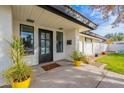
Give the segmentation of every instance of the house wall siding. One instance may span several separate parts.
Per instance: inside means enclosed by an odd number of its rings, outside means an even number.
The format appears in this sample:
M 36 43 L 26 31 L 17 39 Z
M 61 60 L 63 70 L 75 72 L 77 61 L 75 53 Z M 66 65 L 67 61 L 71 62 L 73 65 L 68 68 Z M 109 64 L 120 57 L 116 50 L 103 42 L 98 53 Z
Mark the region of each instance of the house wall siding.
M 11 64 L 8 53 L 9 51 L 8 52 L 9 48 L 9 42 L 11 42 L 12 36 L 12 11 L 10 6 L 0 6 L 0 73 L 9 67 Z M 3 79 L 0 74 L 0 85 L 3 85 L 4 81 L 3 83 Z
M 95 55 L 95 53 L 101 53 L 102 51 L 106 51 L 107 47 L 107 43 L 106 45 L 103 41 L 102 43 L 100 39 L 93 38 L 95 37 L 89 37 L 88 35 L 88 37 L 84 35 L 85 36 L 81 35 L 80 37 L 79 44 L 79 51 L 85 54 L 86 55 L 90 56 L 91 55 Z M 87 46 L 87 42 L 85 40 L 86 37 L 92 39 L 92 42 L 88 44 L 90 45 Z
M 69 31 L 55 29 L 47 27 L 45 27 L 36 23 L 31 23 L 24 21 L 26 20 L 15 19 L 17 18 L 12 18 L 12 11 L 11 6 L 0 6 L 0 67 L 0 72 L 1 72 L 11 65 L 10 58 L 9 60 L 8 50 L 9 46 L 6 40 L 10 42 L 11 42 L 13 36 L 20 36 L 20 24 L 24 24 L 32 26 L 34 26 L 34 54 L 32 55 L 25 56 L 25 62 L 29 65 L 38 65 L 39 63 L 39 46 L 38 33 L 39 33 L 38 29 L 44 29 L 48 30 L 53 31 L 53 61 L 61 60 L 62 59 L 66 59 L 71 60 L 70 58 L 70 54 L 75 50 L 82 50 L 84 46 L 85 42 L 83 44 L 82 42 L 82 39 L 84 42 L 84 36 L 80 41 L 80 34 L 78 29 L 74 29 L 72 26 L 73 29 L 67 30 Z M 57 53 L 56 50 L 56 31 L 64 32 L 63 33 L 63 52 L 61 53 Z M 71 45 L 67 45 L 67 40 L 72 40 L 72 44 Z M 0 76 L 0 86 L 3 82 L 3 80 Z M 82 45 L 80 45 L 81 43 L 82 43 Z
M 79 42 L 79 51 L 83 53 L 84 55 L 85 51 L 84 47 L 85 43 L 85 37 L 82 37 L 81 35 Z
M 66 39 L 65 35 L 65 31 L 58 30 L 46 27 L 41 26 L 41 25 L 29 23 L 24 21 L 20 21 L 16 19 L 12 20 L 14 21 L 13 28 L 13 34 L 17 36 L 20 36 L 20 24 L 24 24 L 32 26 L 34 26 L 34 54 L 32 55 L 25 56 L 25 62 L 30 65 L 35 65 L 39 64 L 39 59 L 38 61 L 39 57 L 39 46 L 38 41 L 39 43 L 38 37 L 38 33 L 39 33 L 38 29 L 44 29 L 48 30 L 53 31 L 53 61 L 62 60 L 60 59 L 65 59 L 65 45 L 66 47 L 65 43 L 66 45 L 65 40 L 66 42 L 65 37 Z M 57 53 L 56 50 L 56 31 L 64 32 L 63 33 L 63 52 L 61 53 Z
M 91 39 L 92 41 L 92 42 L 89 42 L 91 43 L 85 41 L 85 37 L 86 38 L 88 37 L 82 36 L 81 35 L 79 42 L 79 51 L 83 53 L 85 55 L 93 55 L 93 43 L 93 39 L 92 38 L 88 38 Z
M 100 42 L 100 40 L 99 40 L 94 39 L 93 42 L 94 40 L 93 45 L 93 54 L 98 53 L 100 53 L 107 50 L 107 46 L 109 46 L 105 43 L 104 42 Z
M 79 31 L 75 29 L 67 31 L 65 33 L 66 41 L 65 42 L 66 46 L 65 44 L 66 48 L 65 46 L 66 51 L 65 55 L 65 59 L 71 60 L 70 56 L 73 51 L 75 50 L 79 50 L 79 41 L 78 43 L 79 39 Z M 72 44 L 71 45 L 67 45 L 67 40 L 71 40 L 72 42 Z

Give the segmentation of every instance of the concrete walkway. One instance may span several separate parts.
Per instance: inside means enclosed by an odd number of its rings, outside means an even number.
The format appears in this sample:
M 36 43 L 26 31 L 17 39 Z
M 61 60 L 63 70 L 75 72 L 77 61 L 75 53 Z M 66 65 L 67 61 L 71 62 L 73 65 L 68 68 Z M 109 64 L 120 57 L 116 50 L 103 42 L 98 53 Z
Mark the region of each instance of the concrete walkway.
M 109 88 L 120 87 L 124 88 L 124 76 L 122 75 L 117 74 L 112 72 L 109 72 L 98 67 L 92 65 L 84 64 L 80 66 L 82 67 L 74 67 L 71 62 L 58 62 L 61 66 L 51 70 L 47 71 L 45 71 L 39 66 L 34 67 L 34 70 L 33 79 L 31 83 L 31 87 L 34 88 Z

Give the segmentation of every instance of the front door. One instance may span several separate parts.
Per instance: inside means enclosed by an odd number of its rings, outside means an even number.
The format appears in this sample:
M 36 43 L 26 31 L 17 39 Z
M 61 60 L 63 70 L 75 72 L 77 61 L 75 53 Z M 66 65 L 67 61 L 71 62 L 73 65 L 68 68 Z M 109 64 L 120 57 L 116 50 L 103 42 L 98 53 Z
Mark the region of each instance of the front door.
M 48 62 L 53 61 L 53 35 L 52 31 L 45 30 L 39 29 L 39 63 Z

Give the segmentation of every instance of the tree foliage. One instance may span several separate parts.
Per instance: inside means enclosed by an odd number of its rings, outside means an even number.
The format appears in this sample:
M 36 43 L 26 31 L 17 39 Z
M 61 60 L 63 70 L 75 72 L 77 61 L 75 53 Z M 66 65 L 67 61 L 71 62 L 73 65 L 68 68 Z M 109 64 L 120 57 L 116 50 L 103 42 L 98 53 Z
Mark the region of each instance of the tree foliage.
M 108 20 L 111 15 L 117 16 L 113 23 L 112 22 L 113 27 L 116 26 L 117 26 L 121 23 L 124 23 L 124 6 L 122 5 L 94 5 L 93 4 L 92 9 L 95 10 L 99 11 L 102 15 L 103 19 Z
M 105 37 L 112 40 L 113 41 L 120 41 L 124 40 L 124 33 L 116 33 L 114 34 L 109 34 L 105 35 Z

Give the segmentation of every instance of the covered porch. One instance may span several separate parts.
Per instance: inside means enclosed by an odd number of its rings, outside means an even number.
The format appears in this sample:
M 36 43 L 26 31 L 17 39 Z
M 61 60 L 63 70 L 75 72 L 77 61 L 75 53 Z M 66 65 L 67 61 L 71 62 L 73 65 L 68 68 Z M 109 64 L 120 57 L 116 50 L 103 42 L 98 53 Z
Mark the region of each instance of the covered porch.
M 25 25 L 33 27 L 34 31 L 32 32 L 34 32 L 32 36 L 33 43 L 34 48 L 32 49 L 34 52 L 30 54 L 25 57 L 26 61 L 27 64 L 32 65 L 36 65 L 41 63 L 43 63 L 39 61 L 47 62 L 50 61 L 55 61 L 63 59 L 70 59 L 70 55 L 72 51 L 77 50 L 79 49 L 79 45 L 78 43 L 80 31 L 85 31 L 90 30 L 88 27 L 80 25 L 62 16 L 55 13 L 51 12 L 52 11 L 51 7 L 50 9 L 46 9 L 47 6 L 45 6 L 45 8 L 41 6 L 11 6 L 12 10 L 13 24 L 13 35 L 20 36 L 21 37 L 20 24 L 23 25 Z M 48 46 L 44 43 L 42 42 L 46 42 L 49 40 L 42 40 L 42 34 L 46 33 L 48 31 L 52 33 L 48 47 L 45 46 Z M 58 31 L 59 32 L 61 32 L 62 36 L 61 41 L 57 41 L 57 39 L 61 36 L 57 36 Z M 57 50 L 57 43 L 61 43 L 60 49 Z M 66 43 L 68 42 L 69 40 L 71 44 Z M 49 51 L 46 50 L 46 53 L 44 49 L 48 49 Z M 48 56 L 45 58 L 44 56 L 46 55 Z M 49 52 L 50 55 L 47 55 Z M 47 58 L 50 56 L 50 59 Z M 22 36 L 22 37 L 26 37 L 24 36 Z M 60 50 L 62 51 L 57 51 Z
M 70 60 L 70 53 L 75 50 L 79 50 L 79 36 L 80 32 L 85 31 L 89 31 L 96 28 L 96 24 L 92 23 L 89 19 L 80 15 L 77 12 L 70 8 L 66 7 L 70 11 L 69 14 L 64 13 L 67 12 L 65 8 L 63 13 L 63 6 L 58 10 L 56 7 L 47 9 L 48 6 L 43 6 L 23 5 L 13 5 L 11 6 L 0 6 L 0 21 L 1 19 L 0 26 L 0 53 L 1 51 L 0 58 L 0 72 L 4 71 L 7 68 L 11 66 L 11 61 L 9 57 L 8 50 L 9 46 L 8 42 L 12 41 L 13 36 L 18 36 L 20 37 L 25 41 L 29 43 L 25 45 L 28 52 L 25 57 L 25 63 L 31 66 L 40 64 L 46 62 L 58 61 L 59 60 L 66 59 Z M 78 14 L 78 18 L 77 15 L 76 18 L 72 16 L 72 12 L 77 13 L 76 15 Z M 61 40 L 57 34 L 58 32 L 61 33 Z M 2 84 L 3 80 L 0 76 L 0 84 Z M 41 35 L 45 33 L 45 39 L 41 37 L 43 36 Z M 47 40 L 47 32 L 50 36 L 50 39 L 49 36 Z M 44 43 L 44 47 L 42 41 L 46 42 Z M 45 43 L 48 41 L 49 44 Z M 30 43 L 28 41 L 29 39 Z M 59 47 L 59 48 L 56 47 L 60 46 Z

